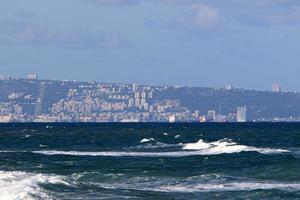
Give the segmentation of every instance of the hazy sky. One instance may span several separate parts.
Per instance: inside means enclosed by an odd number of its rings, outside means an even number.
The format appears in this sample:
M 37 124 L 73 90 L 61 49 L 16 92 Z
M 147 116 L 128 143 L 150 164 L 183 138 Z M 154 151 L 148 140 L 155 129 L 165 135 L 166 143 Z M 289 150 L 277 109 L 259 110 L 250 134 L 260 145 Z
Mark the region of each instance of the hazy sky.
M 41 78 L 77 80 L 94 80 L 106 82 L 127 82 L 132 83 L 186 85 L 195 86 L 220 86 L 231 84 L 237 87 L 260 89 L 270 89 L 273 82 L 279 82 L 284 88 L 300 90 L 300 0 L 0 0 L 0 74 L 22 77 L 31 72 L 38 72 Z

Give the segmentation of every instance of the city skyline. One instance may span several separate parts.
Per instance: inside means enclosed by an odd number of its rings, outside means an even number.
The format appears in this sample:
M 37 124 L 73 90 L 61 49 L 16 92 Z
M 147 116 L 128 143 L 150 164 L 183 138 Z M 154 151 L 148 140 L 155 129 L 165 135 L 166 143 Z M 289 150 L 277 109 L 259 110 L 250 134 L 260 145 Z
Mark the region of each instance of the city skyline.
M 0 122 L 300 122 L 300 108 L 298 102 L 300 97 L 300 93 L 293 91 L 284 91 L 278 83 L 272 84 L 272 90 L 266 90 L 262 91 L 241 89 L 228 85 L 222 88 L 204 87 L 157 86 L 121 83 L 110 83 L 91 81 L 71 81 L 47 80 L 39 79 L 38 74 L 30 74 L 25 78 L 20 79 L 0 75 Z
M 166 85 L 207 86 L 217 87 L 229 84 L 242 88 L 255 89 L 268 89 L 270 84 L 278 82 L 286 88 L 300 90 L 298 60 L 299 44 L 298 33 L 300 29 L 300 2 L 295 0 L 210 0 L 95 0 L 76 0 L 46 1 L 30 0 L 25 2 L 21 0 L 2 0 L 1 5 L 0 28 L 0 72 L 14 76 L 21 76 L 30 71 L 37 71 L 44 79 L 94 80 L 106 82 L 135 82 L 141 84 Z
M 160 86 L 181 87 L 198 87 L 217 88 L 229 90 L 237 89 L 250 90 L 264 91 L 281 92 L 297 92 L 299 91 L 288 88 L 283 87 L 279 82 L 275 82 L 271 83 L 268 88 L 244 88 L 237 86 L 239 85 L 234 85 L 228 84 L 216 86 L 202 85 L 192 85 L 194 86 L 188 85 L 184 85 L 164 84 L 150 84 L 134 82 L 125 82 L 119 81 L 121 82 L 115 82 L 109 81 L 107 82 L 99 80 L 83 80 L 69 79 L 71 80 L 65 79 L 58 79 L 54 78 L 50 79 L 45 77 L 41 77 L 37 72 L 25 74 L 16 77 L 9 75 L 5 75 L 0 73 L 0 80 L 5 80 L 14 79 L 19 80 L 17 79 L 23 80 L 21 79 L 28 80 L 43 80 L 50 81 L 48 80 L 58 81 L 62 81 L 73 82 L 71 81 L 78 82 L 94 82 L 103 83 L 124 84 L 135 84 L 139 85 Z

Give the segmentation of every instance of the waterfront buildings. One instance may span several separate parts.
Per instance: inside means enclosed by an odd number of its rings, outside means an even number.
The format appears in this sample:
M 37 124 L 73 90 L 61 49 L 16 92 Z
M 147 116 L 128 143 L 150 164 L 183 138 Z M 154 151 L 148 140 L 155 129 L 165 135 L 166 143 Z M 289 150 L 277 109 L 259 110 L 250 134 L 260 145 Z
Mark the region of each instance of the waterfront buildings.
M 281 92 L 281 88 L 280 84 L 276 83 L 275 82 L 272 86 L 272 91 L 275 92 Z
M 4 77 L 0 82 L 0 122 L 176 122 L 230 122 L 263 121 L 300 121 L 300 110 L 299 103 L 300 95 L 294 92 L 290 93 L 286 92 L 283 96 L 273 92 L 249 91 L 231 87 L 223 88 L 194 88 L 188 87 L 154 86 L 132 84 L 68 81 L 38 80 L 37 76 L 33 75 L 28 79 L 17 79 Z
M 242 106 L 244 107 L 238 107 L 237 110 L 237 122 L 246 122 L 247 120 L 247 110 L 246 106 Z

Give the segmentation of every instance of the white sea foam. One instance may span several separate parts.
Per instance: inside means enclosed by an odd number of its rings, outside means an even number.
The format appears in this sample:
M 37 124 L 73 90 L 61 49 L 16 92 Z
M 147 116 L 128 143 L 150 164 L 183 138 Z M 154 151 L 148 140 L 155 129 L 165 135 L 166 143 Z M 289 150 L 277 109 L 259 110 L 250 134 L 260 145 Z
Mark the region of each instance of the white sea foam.
M 43 150 L 39 151 L 33 151 L 33 153 L 48 155 L 59 155 L 82 156 L 99 156 L 122 157 L 181 157 L 201 155 L 210 155 L 227 154 L 245 152 L 256 152 L 264 154 L 272 154 L 287 153 L 291 151 L 282 149 L 264 148 L 260 148 L 238 144 L 229 140 L 224 139 L 214 142 L 204 142 L 202 139 L 195 143 L 179 144 L 171 144 L 155 145 L 151 146 L 148 145 L 143 147 L 155 148 L 170 147 L 182 147 L 182 149 L 177 151 L 148 152 L 128 151 L 112 151 L 94 152 L 72 151 Z
M 141 140 L 140 143 L 147 143 L 152 141 L 156 141 L 155 140 L 154 138 L 145 138 Z
M 47 150 L 44 150 L 40 151 L 33 151 L 33 153 L 48 155 L 59 155 L 80 156 L 93 156 L 114 157 L 183 157 L 196 155 L 200 155 L 198 151 L 185 151 L 165 152 L 141 152 L 121 151 L 112 151 L 96 152 L 92 152 L 72 151 L 65 151 Z
M 144 191 L 163 192 L 171 192 L 186 193 L 205 192 L 209 192 L 232 191 L 243 191 L 264 190 L 272 190 L 277 189 L 275 190 L 292 191 L 300 191 L 300 183 L 296 183 L 264 182 L 239 182 L 223 183 L 217 184 L 219 183 L 215 183 L 185 184 L 186 183 L 180 184 L 174 184 L 166 183 L 159 186 L 155 186 L 151 181 L 148 185 L 143 185 L 133 184 L 133 185 L 117 183 L 115 184 L 97 184 L 103 188 L 112 189 L 132 189 Z
M 0 153 L 15 153 L 16 151 L 2 150 L 0 150 Z
M 63 177 L 51 175 L 36 174 L 30 173 L 13 171 L 13 172 L 0 171 L 0 200 L 7 200 L 24 199 L 29 200 L 38 198 L 41 199 L 52 199 L 40 186 L 40 184 L 48 184 L 46 183 L 55 184 L 69 184 L 64 181 Z
M 182 192 L 187 193 L 198 192 L 202 192 L 233 191 L 241 191 L 262 190 L 273 190 L 273 189 L 289 191 L 296 191 L 300 189 L 300 183 L 283 183 L 277 182 L 279 183 L 273 182 L 230 182 L 232 183 L 214 184 L 194 184 L 188 185 L 182 184 L 170 185 L 162 186 L 158 188 L 154 188 L 153 191 L 168 192 Z
M 181 135 L 178 135 L 174 136 L 175 139 L 177 139 L 181 137 Z
M 251 146 L 241 145 L 231 141 L 227 139 L 220 140 L 215 142 L 204 142 L 201 138 L 198 142 L 194 143 L 190 143 L 186 144 L 183 146 L 183 150 L 195 150 L 200 151 L 205 154 L 207 155 L 211 155 L 229 153 L 233 153 L 248 152 L 253 151 L 251 152 L 256 152 L 264 154 L 268 154 L 285 153 L 290 152 L 290 151 L 282 149 L 264 148 L 259 148 Z
M 177 147 L 181 147 L 182 145 L 182 143 L 176 144 L 168 144 L 160 142 L 157 142 L 153 143 L 143 143 L 139 145 L 127 148 L 124 149 L 139 149 L 137 150 L 146 149 L 159 149 L 166 148 Z

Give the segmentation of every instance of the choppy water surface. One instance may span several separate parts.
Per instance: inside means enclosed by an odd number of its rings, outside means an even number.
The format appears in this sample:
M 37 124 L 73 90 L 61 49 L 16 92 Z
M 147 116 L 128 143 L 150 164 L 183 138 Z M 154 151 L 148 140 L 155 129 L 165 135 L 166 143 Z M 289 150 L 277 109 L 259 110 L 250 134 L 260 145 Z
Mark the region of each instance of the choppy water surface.
M 263 199 L 300 199 L 300 124 L 140 124 L 136 124 L 12 124 L 0 125 L 0 199 L 6 200 L 15 199 Z

